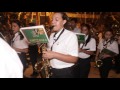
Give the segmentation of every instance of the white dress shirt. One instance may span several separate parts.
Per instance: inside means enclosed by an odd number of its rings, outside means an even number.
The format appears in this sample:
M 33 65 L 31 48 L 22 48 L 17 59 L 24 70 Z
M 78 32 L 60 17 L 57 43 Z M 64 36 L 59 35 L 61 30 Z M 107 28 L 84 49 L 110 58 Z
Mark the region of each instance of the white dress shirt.
M 0 38 L 0 78 L 23 78 L 23 66 L 17 54 L 14 49 L 11 48 L 5 41 Z
M 81 48 L 84 49 L 86 49 L 88 51 L 96 51 L 96 42 L 94 38 L 91 38 L 89 42 L 88 42 L 86 46 L 85 45 L 83 46 L 83 45 L 83 44 L 80 44 L 80 48 Z M 85 59 L 90 57 L 91 56 L 87 54 L 82 52 L 79 52 L 79 58 Z M 88 37 L 88 34 L 85 38 L 86 41 Z M 82 45 L 83 47 L 83 48 L 82 47 Z
M 118 43 L 115 41 L 114 40 L 111 44 L 110 41 L 107 45 L 107 49 L 108 49 L 116 53 L 117 54 L 119 54 Z M 102 39 L 99 43 L 98 47 L 96 48 L 100 49 L 100 53 L 103 49 L 104 45 L 103 44 L 107 42 L 103 40 L 105 39 Z
M 67 55 L 69 55 L 73 56 L 78 57 L 78 45 L 77 36 L 72 32 L 65 29 L 64 31 L 56 42 L 54 43 L 54 40 L 55 39 L 57 38 L 62 31 L 62 30 L 59 31 L 55 36 L 55 38 L 54 35 L 56 33 L 52 33 L 50 37 L 50 40 L 48 44 L 49 50 L 51 50 L 52 45 L 54 46 L 53 47 L 52 50 L 52 51 Z M 58 69 L 70 67 L 74 65 L 74 63 L 68 63 L 57 59 L 54 59 L 50 60 L 50 63 L 52 67 Z M 53 43 L 55 44 L 54 45 L 53 45 Z
M 22 40 L 20 40 L 20 36 L 19 33 L 16 33 L 14 39 L 13 37 L 13 41 L 12 46 L 16 48 L 23 49 L 28 48 L 28 44 L 25 38 Z M 16 53 L 20 53 L 22 52 L 18 52 Z

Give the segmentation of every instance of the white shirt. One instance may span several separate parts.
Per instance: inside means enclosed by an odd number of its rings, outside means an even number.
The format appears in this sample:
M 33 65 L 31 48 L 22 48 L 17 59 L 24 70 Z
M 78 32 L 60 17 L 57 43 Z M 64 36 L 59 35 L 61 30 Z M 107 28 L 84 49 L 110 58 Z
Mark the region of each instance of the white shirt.
M 11 48 L 5 41 L 0 38 L 0 78 L 23 78 L 23 66 L 17 54 L 14 49 Z
M 110 41 L 107 45 L 107 49 L 108 49 L 116 53 L 117 54 L 119 54 L 118 43 L 115 41 L 113 41 L 110 45 Z M 103 44 L 106 43 L 106 40 L 104 43 L 104 39 L 102 39 L 99 43 L 98 47 L 96 48 L 100 49 L 100 53 L 103 49 Z
M 54 38 L 53 38 L 55 33 L 51 34 L 49 43 L 48 44 L 49 50 L 51 50 L 52 44 L 53 46 L 53 47 L 52 51 L 60 53 L 67 55 L 69 55 L 73 56 L 78 57 L 78 45 L 77 36 L 72 32 L 65 29 L 64 31 L 59 38 L 54 44 L 54 45 L 53 45 L 54 40 Z M 58 69 L 70 67 L 74 65 L 74 63 L 68 63 L 57 59 L 54 59 L 50 60 L 50 63 L 52 67 Z M 58 37 L 62 30 L 61 30 L 56 34 L 55 39 L 57 37 Z
M 74 28 L 73 32 L 76 33 L 81 33 L 81 32 L 80 28 L 76 28 L 78 27 Z
M 81 45 L 80 43 L 80 48 L 81 48 L 84 49 L 89 49 L 86 51 L 96 51 L 96 42 L 94 38 L 91 38 L 89 42 L 88 42 L 86 46 L 84 44 L 84 47 L 82 43 Z M 91 56 L 87 54 L 82 52 L 79 52 L 79 58 L 86 59 L 84 58 L 89 58 Z M 85 40 L 87 40 L 88 36 L 87 37 L 86 35 Z M 83 46 L 83 47 L 83 48 L 81 47 Z
M 16 48 L 23 49 L 28 48 L 28 44 L 25 38 L 22 40 L 20 40 L 20 36 L 19 33 L 16 33 L 14 39 L 13 37 L 13 41 L 12 46 Z M 22 52 L 18 52 L 16 53 L 20 53 Z

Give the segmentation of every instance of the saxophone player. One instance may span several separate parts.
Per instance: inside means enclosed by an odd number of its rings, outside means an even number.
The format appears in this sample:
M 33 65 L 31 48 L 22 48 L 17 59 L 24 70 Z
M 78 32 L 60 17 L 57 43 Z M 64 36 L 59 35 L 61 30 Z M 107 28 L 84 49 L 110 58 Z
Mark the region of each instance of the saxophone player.
M 103 49 L 108 49 L 116 53 L 117 54 L 119 54 L 118 48 L 118 44 L 113 38 L 113 32 L 110 30 L 106 30 L 108 31 L 105 31 L 103 39 L 99 42 L 99 44 L 97 48 L 97 51 L 95 60 L 98 60 L 98 57 L 101 52 Z M 103 56 L 100 55 L 102 57 L 101 61 L 102 59 L 103 64 L 99 69 L 101 79 L 102 78 L 107 78 L 110 70 L 111 70 L 112 66 L 112 61 L 114 56 L 104 53 L 104 54 L 101 55 Z
M 56 33 L 52 33 L 50 36 L 50 40 L 48 44 L 48 49 L 50 50 L 46 51 L 43 51 L 43 57 L 44 59 L 48 59 L 50 60 L 50 64 L 52 68 L 51 70 L 53 74 L 51 77 L 52 78 L 73 78 L 75 77 L 74 72 L 74 68 L 76 61 L 77 63 L 78 57 L 78 45 L 77 36 L 72 32 L 64 28 L 64 26 L 66 23 L 68 19 L 68 15 L 67 17 L 66 13 L 62 12 L 55 12 L 53 16 L 52 21 L 53 31 Z

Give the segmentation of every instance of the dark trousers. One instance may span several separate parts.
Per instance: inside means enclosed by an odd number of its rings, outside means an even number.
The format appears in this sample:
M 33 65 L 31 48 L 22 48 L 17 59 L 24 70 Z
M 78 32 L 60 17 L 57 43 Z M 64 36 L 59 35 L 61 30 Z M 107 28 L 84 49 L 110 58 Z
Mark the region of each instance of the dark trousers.
M 120 73 L 120 44 L 118 44 L 119 48 L 119 53 L 115 58 L 115 69 L 116 73 Z
M 90 58 L 82 59 L 80 57 L 77 63 L 78 69 L 77 67 L 77 72 L 76 73 L 78 74 L 76 74 L 78 78 L 88 78 L 88 77 L 90 70 L 91 64 L 90 66 L 91 59 Z
M 27 65 L 26 54 L 27 53 L 23 53 L 19 54 L 18 52 L 18 55 L 23 65 L 23 70 L 24 72 L 27 66 L 26 63 Z
M 115 69 L 116 73 L 120 73 L 120 55 L 119 55 L 115 57 Z
M 38 51 L 38 46 L 36 45 L 31 45 L 33 46 L 29 46 L 29 52 L 30 60 L 32 64 L 32 65 L 34 69 L 35 64 L 37 63 Z
M 52 75 L 50 78 L 75 78 L 75 72 L 74 74 L 75 69 L 74 71 L 75 66 L 74 64 L 74 66 L 66 68 L 61 69 L 57 69 L 53 68 L 51 69 Z
M 103 61 L 103 65 L 99 68 L 100 76 L 102 78 L 107 78 L 110 70 L 111 70 L 113 64 L 112 63 L 113 58 L 108 58 L 101 60 Z

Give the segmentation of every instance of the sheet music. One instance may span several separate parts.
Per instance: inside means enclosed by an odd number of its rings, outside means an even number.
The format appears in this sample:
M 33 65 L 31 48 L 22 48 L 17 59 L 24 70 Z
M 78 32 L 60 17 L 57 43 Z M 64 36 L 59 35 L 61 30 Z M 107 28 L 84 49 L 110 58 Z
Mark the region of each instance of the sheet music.
M 37 44 L 44 43 L 48 43 L 49 39 L 46 31 L 43 25 L 38 25 L 40 26 L 32 26 L 28 27 L 20 28 L 20 31 L 29 43 L 30 44 Z

